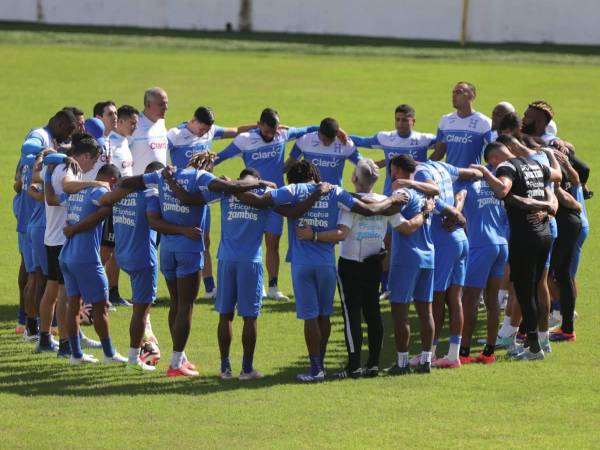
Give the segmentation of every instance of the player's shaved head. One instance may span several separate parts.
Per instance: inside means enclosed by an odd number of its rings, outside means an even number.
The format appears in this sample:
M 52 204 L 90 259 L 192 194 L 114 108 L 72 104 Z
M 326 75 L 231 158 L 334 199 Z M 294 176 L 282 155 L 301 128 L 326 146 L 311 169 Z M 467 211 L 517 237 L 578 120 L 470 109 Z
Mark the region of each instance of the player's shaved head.
M 497 104 L 494 108 L 492 112 L 492 129 L 497 131 L 500 130 L 500 124 L 502 120 L 507 114 L 511 113 L 515 113 L 515 109 L 513 105 L 506 101 L 502 101 Z
M 504 143 L 496 141 L 490 143 L 485 147 L 484 152 L 484 160 L 494 167 L 510 158 L 515 157 L 510 151 Z
M 57 112 L 48 122 L 48 126 L 53 137 L 60 143 L 64 142 L 70 139 L 71 136 L 77 128 L 77 120 L 72 111 L 63 109 Z

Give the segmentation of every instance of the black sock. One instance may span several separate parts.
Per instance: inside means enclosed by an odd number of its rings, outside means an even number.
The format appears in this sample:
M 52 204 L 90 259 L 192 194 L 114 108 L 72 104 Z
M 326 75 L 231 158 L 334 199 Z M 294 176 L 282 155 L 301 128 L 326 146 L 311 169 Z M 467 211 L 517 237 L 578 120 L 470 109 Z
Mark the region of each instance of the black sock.
M 468 347 L 460 346 L 459 353 L 460 356 L 467 357 L 470 355 L 470 347 Z
M 109 299 L 116 299 L 120 297 L 119 289 L 118 286 L 114 286 L 109 288 Z
M 71 353 L 71 349 L 70 344 L 68 339 L 61 339 L 59 342 L 59 353 L 65 354 L 69 354 Z
M 538 339 L 538 333 L 536 332 L 528 332 L 527 335 L 527 343 L 531 352 L 536 353 L 538 353 L 541 349 Z
M 277 286 L 278 282 L 278 277 L 273 277 L 269 279 L 269 287 L 273 287 Z
M 495 345 L 486 344 L 483 350 L 483 355 L 486 356 L 490 356 L 494 354 L 495 346 Z
M 49 347 L 50 345 L 50 333 L 41 331 L 40 334 L 40 345 L 45 347 Z
M 38 334 L 39 330 L 38 329 L 38 323 L 36 318 L 29 318 L 28 316 L 26 323 L 27 331 L 29 336 L 33 336 Z
M 521 321 L 521 322 L 518 329 L 518 333 L 521 334 L 526 334 L 526 329 L 523 321 Z

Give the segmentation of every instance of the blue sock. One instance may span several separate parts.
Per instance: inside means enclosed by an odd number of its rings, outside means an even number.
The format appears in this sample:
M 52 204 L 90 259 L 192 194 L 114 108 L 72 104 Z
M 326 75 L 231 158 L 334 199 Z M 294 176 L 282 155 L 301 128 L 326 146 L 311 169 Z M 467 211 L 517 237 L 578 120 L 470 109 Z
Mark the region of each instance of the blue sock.
M 81 336 L 77 335 L 75 336 L 69 337 L 68 341 L 70 345 L 71 351 L 72 356 L 76 358 L 80 358 L 84 355 L 83 354 L 81 347 L 80 337 Z
M 23 325 L 27 324 L 26 323 L 26 313 L 24 308 L 20 307 L 18 311 L 18 315 L 17 316 L 18 320 L 18 324 Z
M 321 370 L 321 357 L 322 356 L 319 355 L 315 356 L 309 356 L 310 364 L 310 371 L 311 375 L 316 376 Z
M 51 325 L 51 327 L 57 327 L 57 323 L 56 314 L 54 314 Z
M 554 311 L 561 311 L 560 305 L 560 301 L 555 301 L 557 300 L 553 301 L 552 300 L 551 306 L 551 310 Z
M 206 292 L 211 292 L 213 291 L 215 287 L 214 278 L 211 276 L 207 277 L 204 277 L 203 280 Z
M 61 339 L 59 342 L 59 352 L 57 352 L 61 355 L 70 355 L 71 353 L 71 348 L 70 343 L 68 338 L 66 339 Z
M 231 369 L 230 360 L 229 356 L 222 358 L 221 359 L 221 373 L 225 372 L 227 369 Z
M 115 355 L 115 351 L 110 336 L 104 339 L 101 339 L 101 342 L 104 354 L 109 358 L 114 356 Z
M 381 275 L 381 288 L 382 292 L 386 292 L 388 289 L 388 284 L 389 272 L 387 271 L 383 271 Z
M 246 373 L 250 373 L 254 370 L 253 367 L 253 358 L 251 358 L 243 357 L 242 364 L 243 372 Z
M 451 335 L 449 338 L 449 343 L 452 344 L 460 344 L 461 342 L 461 335 Z
M 432 344 L 437 346 L 438 342 L 438 339 L 435 339 L 434 337 L 433 342 Z

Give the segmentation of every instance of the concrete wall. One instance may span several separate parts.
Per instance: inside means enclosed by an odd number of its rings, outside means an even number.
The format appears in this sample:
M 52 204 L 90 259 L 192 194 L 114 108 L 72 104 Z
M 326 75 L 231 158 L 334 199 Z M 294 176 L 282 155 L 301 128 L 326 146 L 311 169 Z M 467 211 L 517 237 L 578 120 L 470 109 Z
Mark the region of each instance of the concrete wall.
M 255 31 L 357 35 L 400 38 L 456 41 L 460 39 L 463 0 L 251 0 L 251 24 Z M 240 22 L 240 0 L 0 0 L 0 20 L 23 21 L 38 21 L 51 24 L 116 25 L 157 28 L 212 30 L 223 30 L 228 22 L 237 30 Z M 474 42 L 520 42 L 600 45 L 600 0 L 470 0 L 466 40 Z

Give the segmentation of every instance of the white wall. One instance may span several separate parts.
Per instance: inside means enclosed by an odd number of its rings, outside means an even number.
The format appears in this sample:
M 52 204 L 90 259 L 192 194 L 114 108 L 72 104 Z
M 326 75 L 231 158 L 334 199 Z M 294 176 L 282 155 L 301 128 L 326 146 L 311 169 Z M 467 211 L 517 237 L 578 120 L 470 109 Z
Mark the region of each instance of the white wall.
M 455 41 L 459 40 L 463 0 L 252 0 L 252 22 L 254 31 L 291 32 L 333 34 Z M 209 30 L 224 30 L 226 22 L 231 22 L 236 30 L 238 26 L 240 0 L 0 0 L 0 20 L 25 21 L 35 22 L 41 14 L 41 22 L 53 24 L 122 25 L 138 27 Z M 568 44 L 600 44 L 600 0 L 470 0 L 468 19 L 467 40 L 473 42 L 548 42 Z

